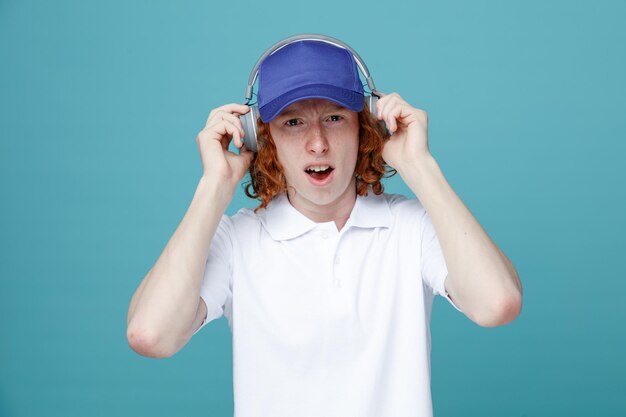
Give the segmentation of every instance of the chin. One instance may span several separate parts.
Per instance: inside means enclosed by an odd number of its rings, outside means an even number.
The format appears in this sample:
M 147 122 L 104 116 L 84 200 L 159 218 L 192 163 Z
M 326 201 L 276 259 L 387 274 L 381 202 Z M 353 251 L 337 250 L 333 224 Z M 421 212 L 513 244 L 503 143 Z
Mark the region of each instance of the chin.
M 336 190 L 318 190 L 318 192 L 311 192 L 309 200 L 316 204 L 321 206 L 325 206 L 330 205 L 339 201 L 346 197 L 348 193 L 348 188 L 340 191 Z M 355 191 L 355 197 L 356 195 L 356 189 Z

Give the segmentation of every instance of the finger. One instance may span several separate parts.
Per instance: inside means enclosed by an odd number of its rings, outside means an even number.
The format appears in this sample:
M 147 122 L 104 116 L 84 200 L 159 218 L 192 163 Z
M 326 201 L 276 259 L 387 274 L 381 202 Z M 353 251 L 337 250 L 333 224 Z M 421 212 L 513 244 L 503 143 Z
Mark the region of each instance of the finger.
M 395 133 L 395 132 L 398 127 L 396 123 L 396 118 L 390 113 L 390 109 L 387 105 L 384 110 L 384 114 L 381 114 L 382 118 L 381 120 L 383 120 L 387 126 L 387 131 L 388 129 L 390 133 Z
M 381 101 L 380 108 L 380 116 L 381 116 L 380 120 L 384 120 L 386 116 L 389 108 L 394 105 L 397 101 L 397 97 L 392 93 L 380 100 Z
M 218 111 L 213 114 L 210 118 L 207 125 L 206 124 L 205 129 L 215 129 L 219 123 L 227 121 L 235 126 L 239 132 L 239 139 L 244 138 L 244 133 L 243 126 L 239 117 L 229 113 Z
M 236 131 L 236 135 L 233 136 L 233 141 L 236 147 L 239 149 L 243 146 L 243 141 L 241 132 L 237 129 Z
M 221 120 L 215 120 L 208 126 L 203 130 L 204 134 L 203 135 L 201 131 L 201 135 L 211 139 L 220 141 L 224 149 L 227 149 L 232 137 L 237 143 L 237 137 L 241 144 L 241 138 L 239 130 L 234 124 L 227 120 L 219 119 Z
M 251 151 L 246 149 L 245 145 L 239 149 L 239 155 L 241 155 L 251 160 L 254 155 L 255 154 Z
M 379 120 L 386 120 L 388 116 L 389 110 L 391 108 L 396 104 L 397 100 L 397 98 L 392 95 L 388 95 L 383 99 L 380 100 L 380 107 Z
M 220 142 L 221 146 L 224 151 L 228 151 L 230 140 L 230 138 L 226 135 L 225 135 L 221 137 Z
M 376 105 L 376 112 L 377 118 L 378 120 L 382 120 L 382 109 L 387 99 L 385 99 L 386 94 L 381 94 L 381 98 L 377 100 Z
M 208 152 L 212 152 L 209 150 L 213 143 L 218 143 L 222 150 L 226 149 L 230 140 L 225 134 L 221 134 L 217 131 L 213 129 L 205 128 L 197 135 L 196 139 L 197 145 L 202 156 Z
M 404 101 L 397 101 L 392 108 L 388 109 L 390 120 L 392 118 L 396 131 L 398 127 L 398 123 L 405 125 L 409 124 L 407 119 L 414 113 L 416 109 L 414 109 Z
M 227 128 L 222 124 L 218 125 L 212 125 L 204 129 L 200 133 L 198 136 L 198 144 L 202 149 L 203 145 L 201 144 L 207 144 L 212 141 L 218 142 L 223 149 L 227 149 L 230 141 L 230 136 L 227 134 L 228 132 Z
M 249 151 L 243 151 L 238 154 L 228 151 L 226 157 L 232 165 L 230 166 L 238 166 L 237 171 L 240 172 L 242 178 L 245 174 L 245 170 L 248 169 L 253 159 L 253 153 Z
M 199 132 L 197 136 L 197 141 L 199 144 L 213 140 L 214 141 L 221 141 L 222 135 L 216 130 L 214 126 L 210 126 L 206 127 Z
M 241 148 L 243 144 L 242 139 L 242 133 L 239 129 L 235 124 L 235 123 L 227 119 L 223 119 L 222 122 L 226 127 L 227 132 L 231 136 L 234 143 L 237 148 Z
M 218 122 L 221 120 L 227 120 L 234 124 L 238 128 L 240 133 L 240 137 L 244 137 L 244 131 L 242 123 L 239 116 L 229 113 L 223 111 L 219 111 L 214 114 L 212 120 Z
M 405 104 L 409 104 L 398 94 L 399 93 L 393 92 L 384 96 L 382 100 L 384 106 L 389 103 L 392 102 L 397 102 Z
M 225 112 L 227 113 L 240 115 L 245 114 L 250 110 L 250 107 L 244 104 L 232 103 L 225 105 L 214 109 L 210 112 L 206 122 L 205 126 L 209 124 L 211 120 L 217 113 L 221 112 Z
M 386 118 L 385 117 L 385 122 L 389 128 L 390 132 L 395 133 L 398 127 L 397 120 L 395 115 L 396 113 L 395 109 L 388 110 L 388 114 Z
M 425 110 L 419 109 L 417 109 L 417 114 L 419 119 L 426 125 L 428 124 L 428 114 Z

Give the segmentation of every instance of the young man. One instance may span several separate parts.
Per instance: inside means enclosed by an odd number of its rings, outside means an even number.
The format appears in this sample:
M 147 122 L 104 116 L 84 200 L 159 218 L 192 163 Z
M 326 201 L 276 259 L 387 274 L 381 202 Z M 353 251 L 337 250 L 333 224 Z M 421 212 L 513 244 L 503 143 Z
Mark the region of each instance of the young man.
M 227 150 L 231 139 L 241 149 L 243 132 L 239 116 L 249 111 L 248 105 L 229 104 L 213 110 L 197 139 L 204 171 L 188 211 L 163 252 L 133 296 L 128 314 L 128 339 L 132 348 L 142 355 L 165 358 L 179 351 L 202 326 L 225 314 L 233 334 L 235 416 L 258 416 L 432 416 L 430 385 L 430 314 L 435 293 L 441 295 L 480 326 L 500 326 L 513 320 L 521 310 L 522 289 L 516 270 L 449 186 L 427 146 L 427 113 L 411 106 L 396 93 L 383 96 L 377 103 L 376 116 L 393 133 L 390 137 L 363 106 L 363 91 L 352 55 L 338 47 L 315 41 L 301 41 L 286 46 L 264 60 L 259 75 L 260 132 L 264 137 L 257 156 L 244 149 L 235 154 Z M 242 209 L 233 217 L 222 216 L 247 169 L 252 179 L 248 192 L 262 201 L 256 210 Z M 380 180 L 390 168 L 398 172 L 417 198 L 383 194 Z M 297 87 L 282 81 L 297 78 Z

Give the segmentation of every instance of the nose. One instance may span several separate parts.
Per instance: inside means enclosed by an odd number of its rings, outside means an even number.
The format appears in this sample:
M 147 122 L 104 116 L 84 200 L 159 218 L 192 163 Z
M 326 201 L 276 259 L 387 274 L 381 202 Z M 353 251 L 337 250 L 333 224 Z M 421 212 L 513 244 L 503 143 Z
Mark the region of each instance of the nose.
M 328 150 L 328 142 L 324 131 L 322 127 L 318 123 L 311 126 L 309 133 L 309 137 L 307 141 L 307 152 L 314 154 L 325 154 Z

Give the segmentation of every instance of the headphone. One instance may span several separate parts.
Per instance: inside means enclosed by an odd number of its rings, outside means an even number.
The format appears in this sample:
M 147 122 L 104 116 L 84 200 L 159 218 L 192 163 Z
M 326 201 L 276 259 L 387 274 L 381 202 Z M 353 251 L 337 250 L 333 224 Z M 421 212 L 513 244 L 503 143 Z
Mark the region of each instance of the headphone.
M 276 43 L 262 54 L 253 67 L 250 75 L 246 92 L 244 104 L 250 106 L 250 111 L 239 117 L 244 129 L 244 134 L 243 141 L 246 149 L 254 152 L 258 152 L 258 137 L 257 120 L 260 116 L 257 103 L 249 105 L 251 99 L 253 94 L 253 87 L 258 76 L 259 68 L 264 59 L 271 55 L 279 49 L 289 44 L 304 40 L 325 42 L 344 49 L 351 53 L 359 69 L 366 79 L 367 84 L 370 91 L 370 95 L 364 95 L 365 104 L 367 104 L 374 119 L 377 119 L 376 107 L 376 103 L 380 96 L 376 89 L 372 78 L 367 67 L 357 52 L 345 43 L 337 39 L 325 35 L 315 34 L 301 34 L 286 38 Z M 384 126 L 384 122 L 380 122 Z

